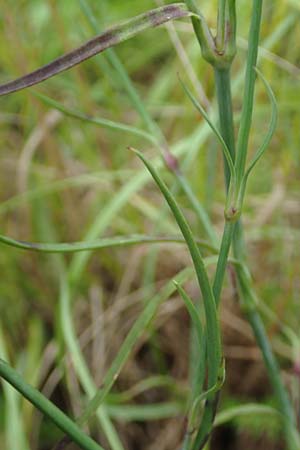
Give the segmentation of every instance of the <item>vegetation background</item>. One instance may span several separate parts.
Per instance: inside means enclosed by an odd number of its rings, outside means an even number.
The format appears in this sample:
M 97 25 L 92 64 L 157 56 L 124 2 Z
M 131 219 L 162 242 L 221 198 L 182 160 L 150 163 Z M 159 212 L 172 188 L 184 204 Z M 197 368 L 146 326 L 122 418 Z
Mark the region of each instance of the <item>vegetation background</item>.
M 189 80 L 202 103 L 210 110 L 215 103 L 212 69 L 202 58 L 189 21 L 185 20 L 146 32 L 118 46 L 113 53 L 105 53 L 32 89 L 1 98 L 0 117 L 0 197 L 1 233 L 21 240 L 42 242 L 68 242 L 131 234 L 178 234 L 177 228 L 156 187 L 136 157 L 127 150 L 128 144 L 140 149 L 152 160 L 159 161 L 159 151 L 143 138 L 122 131 L 105 128 L 69 117 L 46 104 L 33 94 L 36 90 L 89 117 L 99 117 L 128 124 L 146 130 L 145 124 L 128 95 L 114 64 L 116 55 L 123 64 L 147 111 L 163 131 L 171 148 L 178 156 L 195 192 L 212 219 L 217 233 L 222 232 L 224 198 L 222 161 L 218 144 L 183 92 L 176 73 Z M 117 351 L 148 299 L 190 262 L 185 247 L 169 243 L 154 247 L 147 244 L 123 248 L 111 248 L 65 256 L 32 253 L 1 246 L 0 311 L 0 351 L 23 376 L 72 416 L 79 416 L 89 392 L 82 381 L 82 367 L 71 359 L 66 329 L 74 327 L 95 384 L 99 386 Z M 270 148 L 250 178 L 244 210 L 245 235 L 249 250 L 249 261 L 268 332 L 294 402 L 299 412 L 300 392 L 299 291 L 300 227 L 300 125 L 300 5 L 296 0 L 265 0 L 259 66 L 275 92 L 279 111 L 278 127 Z M 188 386 L 189 318 L 181 298 L 174 294 L 161 305 L 151 326 L 138 341 L 107 400 L 107 409 L 125 449 L 165 450 L 179 448 L 184 431 L 184 409 Z M 210 449 L 283 449 L 277 417 L 258 405 L 273 406 L 274 400 L 261 358 L 250 329 L 238 307 L 233 286 L 227 279 L 223 295 L 221 317 L 227 374 L 221 400 L 219 421 L 212 438 Z M 0 4 L 0 56 L 1 82 L 14 78 L 46 63 L 83 42 L 95 34 L 79 0 L 49 1 L 29 0 L 8 0 Z M 61 436 L 60 432 L 4 384 L 0 394 L 0 445 L 2 450 L 51 449 Z M 158 5 L 154 0 L 104 0 L 89 2 L 98 31 Z M 238 53 L 232 71 L 235 118 L 238 124 L 242 95 L 240 72 L 244 69 L 251 1 L 238 0 Z M 266 129 L 270 114 L 267 96 L 261 82 L 257 84 L 254 126 L 251 135 L 251 145 L 256 147 Z M 176 194 L 199 238 L 206 237 L 181 191 Z M 199 6 L 211 26 L 215 25 L 216 1 L 203 0 Z M 64 309 L 61 286 L 63 278 L 72 286 L 71 317 Z M 256 404 L 245 413 L 221 418 L 227 407 Z M 105 448 L 110 448 L 105 435 L 99 426 L 91 423 L 91 431 Z M 171 174 L 161 166 L 162 174 L 170 185 L 175 184 Z M 190 280 L 189 291 L 194 298 L 198 295 L 194 281 Z

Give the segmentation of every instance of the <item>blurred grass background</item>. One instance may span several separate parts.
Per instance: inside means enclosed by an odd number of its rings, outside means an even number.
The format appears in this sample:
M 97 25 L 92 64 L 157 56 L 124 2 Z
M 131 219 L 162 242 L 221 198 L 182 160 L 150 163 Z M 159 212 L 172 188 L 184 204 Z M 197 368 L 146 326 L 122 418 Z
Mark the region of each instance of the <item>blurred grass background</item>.
M 32 94 L 36 90 L 87 116 L 107 118 L 146 129 L 109 58 L 105 53 L 32 89 L 1 98 L 0 121 L 0 197 L 1 233 L 21 240 L 51 242 L 72 242 L 92 237 L 153 233 L 176 234 L 177 230 L 167 210 L 162 219 L 163 200 L 136 157 L 127 150 L 128 144 L 141 149 L 150 157 L 159 160 L 159 151 L 143 139 L 120 131 L 105 129 L 67 117 L 46 105 Z M 164 243 L 153 254 L 147 245 L 93 252 L 86 261 L 76 255 L 62 257 L 25 252 L 2 246 L 0 256 L 0 344 L 1 352 L 25 377 L 71 415 L 79 415 L 86 400 L 64 339 L 62 314 L 59 310 L 59 288 L 62 273 L 73 273 L 76 281 L 72 290 L 72 322 L 97 386 L 148 297 L 188 264 L 189 260 L 183 247 Z M 265 0 L 260 67 L 274 90 L 279 107 L 279 123 L 272 145 L 250 179 L 244 211 L 245 234 L 250 254 L 249 261 L 269 334 L 295 405 L 299 409 L 299 324 L 300 192 L 299 187 L 300 151 L 299 101 L 300 97 L 300 8 L 297 1 Z M 192 79 L 195 91 L 208 108 L 214 105 L 213 70 L 202 60 L 189 21 L 182 21 L 170 26 L 148 31 L 118 46 L 115 51 L 125 67 L 147 110 L 163 131 L 171 148 L 177 153 L 195 192 L 211 216 L 217 233 L 222 231 L 224 197 L 222 162 L 216 142 L 183 93 L 176 74 Z M 125 449 L 179 449 L 184 429 L 184 403 L 188 387 L 189 320 L 181 300 L 174 295 L 160 307 L 149 333 L 142 335 L 108 399 L 108 408 Z M 0 7 L 0 64 L 1 82 L 14 78 L 46 63 L 95 35 L 78 1 L 7 0 Z M 259 353 L 249 328 L 238 308 L 232 287 L 226 283 L 221 316 L 227 365 L 227 377 L 220 408 L 256 402 L 272 406 L 274 402 Z M 59 432 L 13 392 L 5 388 L 0 395 L 0 444 L 3 449 L 50 449 L 60 437 Z M 216 429 L 211 444 L 212 449 L 283 449 L 277 418 L 272 415 L 248 415 L 235 417 Z M 99 30 L 156 6 L 155 0 L 108 1 L 89 2 Z M 239 0 L 238 5 L 239 50 L 232 72 L 235 116 L 237 125 L 243 95 L 240 74 L 244 66 L 250 2 Z M 270 110 L 262 83 L 257 82 L 255 119 L 251 135 L 251 148 L 257 148 L 267 127 Z M 178 197 L 198 236 L 205 236 L 183 194 L 179 192 Z M 213 28 L 215 23 L 216 1 L 205 0 L 199 5 Z M 152 376 L 159 376 L 154 387 L 137 389 L 137 395 L 123 393 Z M 92 432 L 106 448 L 110 448 L 102 431 L 91 423 Z M 165 179 L 172 185 L 172 175 L 164 171 Z M 195 286 L 190 282 L 190 292 L 197 297 Z

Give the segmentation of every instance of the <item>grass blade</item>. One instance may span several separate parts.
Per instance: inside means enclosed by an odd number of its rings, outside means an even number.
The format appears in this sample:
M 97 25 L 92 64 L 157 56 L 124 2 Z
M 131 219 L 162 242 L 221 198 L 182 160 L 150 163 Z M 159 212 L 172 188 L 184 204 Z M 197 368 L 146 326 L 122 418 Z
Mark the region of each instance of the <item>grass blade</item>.
M 220 132 L 219 131 L 212 122 L 209 117 L 205 110 L 199 103 L 195 97 L 188 88 L 183 81 L 179 77 L 179 80 L 186 94 L 200 114 L 201 114 L 206 121 L 217 138 L 221 144 L 223 152 L 227 162 L 229 169 L 231 177 L 234 181 L 235 177 L 235 170 L 234 165 L 230 151 Z
M 34 388 L 26 383 L 18 373 L 4 361 L 0 358 L 0 375 L 34 405 L 53 422 L 84 450 L 102 450 L 104 449 L 82 431 L 75 423 L 50 401 Z
M 44 66 L 26 75 L 4 84 L 0 86 L 0 95 L 5 95 L 37 84 L 45 80 L 73 67 L 103 51 L 124 41 L 147 29 L 156 27 L 170 21 L 192 15 L 186 9 L 183 4 L 171 4 L 154 9 L 128 20 L 117 26 L 111 28 L 99 35 L 95 37 L 76 49 L 58 58 Z
M 0 243 L 20 249 L 46 253 L 72 253 L 84 251 L 96 250 L 111 247 L 121 247 L 147 243 L 151 244 L 162 243 L 176 243 L 181 244 L 185 242 L 183 238 L 179 236 L 169 237 L 154 237 L 143 235 L 122 236 L 110 238 L 104 238 L 93 241 L 88 241 L 69 243 L 37 243 L 15 240 L 6 236 L 0 235 Z M 203 240 L 196 240 L 198 245 L 215 253 L 219 250 Z
M 152 320 L 160 304 L 169 297 L 171 296 L 176 288 L 171 280 L 163 289 L 148 302 L 143 311 L 135 323 L 126 337 L 119 351 L 110 368 L 106 374 L 101 387 L 88 405 L 82 416 L 77 420 L 81 424 L 85 423 L 95 412 L 103 402 L 116 380 L 123 366 L 127 360 L 135 344 Z M 185 269 L 176 276 L 177 283 L 182 283 L 190 277 L 192 273 L 190 269 Z
M 184 302 L 192 321 L 193 321 L 198 338 L 198 342 L 200 346 L 203 342 L 203 329 L 199 314 L 193 303 L 191 299 L 181 285 L 174 281 L 174 283 L 181 297 Z M 205 351 L 204 347 L 201 351 Z
M 133 150 L 138 155 L 149 171 L 166 200 L 183 235 L 189 249 L 194 265 L 200 289 L 202 293 L 206 319 L 207 334 L 210 345 L 208 347 L 208 387 L 211 388 L 217 381 L 219 369 L 221 362 L 221 344 L 220 333 L 217 316 L 215 301 L 201 254 L 197 246 L 190 228 L 175 199 L 154 168 L 139 151 Z
M 255 154 L 250 164 L 245 173 L 245 177 L 247 178 L 252 170 L 263 154 L 268 147 L 274 134 L 276 128 L 278 117 L 278 112 L 276 100 L 275 96 L 271 87 L 269 83 L 260 71 L 256 68 L 255 70 L 263 82 L 270 100 L 271 106 L 271 118 L 268 130 L 264 140 L 262 144 Z
M 106 119 L 97 117 L 93 118 L 83 113 L 75 111 L 47 96 L 38 92 L 34 92 L 34 95 L 47 105 L 61 112 L 67 116 L 95 125 L 116 130 L 122 131 L 136 135 L 142 137 L 150 142 L 155 145 L 159 145 L 157 141 L 151 134 L 132 126 L 118 122 L 113 121 Z

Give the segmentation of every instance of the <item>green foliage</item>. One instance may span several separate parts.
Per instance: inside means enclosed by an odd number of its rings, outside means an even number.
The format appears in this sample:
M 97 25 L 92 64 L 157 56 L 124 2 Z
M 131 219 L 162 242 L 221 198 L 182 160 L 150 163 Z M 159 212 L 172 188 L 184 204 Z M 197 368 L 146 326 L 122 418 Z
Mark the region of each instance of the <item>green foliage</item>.
M 171 448 L 178 447 L 183 431 L 168 420 L 181 424 L 185 415 L 187 426 L 183 450 L 203 449 L 214 425 L 230 422 L 238 432 L 258 437 L 263 433 L 275 442 L 282 438 L 278 431 L 283 425 L 288 450 L 300 448 L 291 399 L 287 394 L 274 352 L 282 357 L 283 367 L 299 364 L 297 265 L 300 255 L 297 208 L 299 192 L 298 120 L 298 34 L 299 8 L 295 2 L 239 1 L 236 18 L 235 0 L 206 2 L 188 1 L 146 12 L 158 5 L 150 1 L 42 2 L 6 2 L 2 8 L 0 52 L 3 82 L 21 76 L 20 85 L 8 84 L 1 92 L 47 78 L 93 54 L 102 54 L 38 87 L 38 91 L 27 91 L 1 98 L 1 201 L 0 356 L 11 364 L 0 362 L 0 373 L 17 391 L 4 382 L 0 397 L 1 405 L 0 435 L 6 450 L 31 448 L 42 450 L 62 437 L 59 428 L 83 448 L 129 449 L 133 432 L 141 421 L 157 448 L 155 421 L 173 425 Z M 239 300 L 262 355 L 273 391 L 272 406 L 257 404 L 252 397 L 247 404 L 225 391 L 220 405 L 217 392 L 223 388 L 224 373 L 218 305 L 233 293 Z M 26 79 L 22 75 L 45 64 L 96 35 L 102 36 L 91 42 L 92 53 L 73 52 L 75 60 L 65 59 Z M 188 17 L 191 17 L 204 58 L 213 65 L 213 73 L 200 54 Z M 34 407 L 20 396 L 20 392 L 48 417 L 40 423 Z M 293 400 L 296 404 L 297 378 L 290 372 Z M 225 186 L 222 179 L 222 159 L 215 155 L 217 145 L 224 155 Z M 148 172 L 126 147 L 144 149 L 138 153 Z M 185 18 L 165 28 L 151 29 L 174 18 Z M 229 331 L 240 329 L 240 319 L 226 326 Z M 244 38 L 252 20 L 246 56 Z M 267 101 L 271 101 L 271 119 L 268 127 Z M 185 340 L 187 331 L 191 331 L 189 349 Z M 244 226 L 238 221 L 243 209 Z M 136 444 L 146 449 L 148 441 Z M 247 57 L 246 80 L 243 68 Z M 217 103 L 213 102 L 215 83 Z M 236 55 L 236 31 L 239 50 Z M 246 183 L 251 170 L 245 199 Z M 190 371 L 187 385 L 187 365 Z

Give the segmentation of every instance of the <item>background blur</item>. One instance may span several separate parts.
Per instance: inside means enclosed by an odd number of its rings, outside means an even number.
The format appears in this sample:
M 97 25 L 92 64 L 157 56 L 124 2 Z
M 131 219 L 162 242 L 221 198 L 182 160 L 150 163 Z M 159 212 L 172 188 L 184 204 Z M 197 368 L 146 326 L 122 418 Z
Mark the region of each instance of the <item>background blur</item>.
M 142 138 L 117 130 L 111 130 L 71 118 L 46 105 L 34 95 L 35 91 L 43 93 L 77 112 L 129 124 L 146 130 L 146 126 L 129 97 L 114 63 L 119 58 L 139 94 L 145 108 L 163 131 L 171 148 L 177 153 L 195 192 L 212 218 L 217 234 L 222 232 L 224 199 L 222 157 L 216 141 L 183 92 L 177 77 L 177 72 L 192 85 L 197 96 L 208 109 L 214 106 L 214 86 L 212 68 L 202 60 L 189 20 L 184 20 L 142 34 L 120 45 L 110 54 L 104 53 L 32 89 L 0 98 L 0 213 L 1 233 L 21 240 L 49 242 L 72 242 L 104 236 L 127 235 L 138 233 L 171 235 L 179 232 L 159 192 L 138 160 L 126 147 L 131 145 L 143 151 L 152 160 L 159 161 L 159 151 Z M 164 244 L 154 247 L 143 245 L 62 256 L 32 253 L 1 246 L 0 259 L 0 351 L 23 376 L 72 416 L 80 415 L 86 398 L 67 350 L 62 330 L 65 325 L 60 286 L 62 273 L 72 287 L 72 322 L 94 380 L 98 386 L 124 338 L 148 299 L 173 276 L 190 263 L 183 245 Z M 300 182 L 300 12 L 299 1 L 265 0 L 259 67 L 271 84 L 278 102 L 279 122 L 272 144 L 250 178 L 244 213 L 245 234 L 249 252 L 249 262 L 269 335 L 296 407 L 299 408 L 299 331 Z M 188 388 L 189 317 L 180 298 L 174 295 L 162 304 L 151 327 L 135 347 L 107 401 L 110 413 L 125 450 L 179 449 L 184 431 L 184 401 Z M 7 0 L 0 3 L 0 81 L 7 81 L 39 67 L 95 35 L 79 0 Z M 221 316 L 228 373 L 219 409 L 253 402 L 273 406 L 274 401 L 260 356 L 250 329 L 238 307 L 232 287 L 227 282 L 224 288 Z M 0 390 L 0 445 L 3 450 L 21 449 L 50 450 L 62 434 L 12 391 Z M 271 414 L 237 415 L 216 428 L 210 449 L 283 449 L 277 418 Z M 105 0 L 94 2 L 89 2 L 98 31 L 158 5 L 154 0 Z M 251 1 L 238 0 L 239 47 L 232 74 L 235 116 L 238 125 L 243 92 L 241 75 L 244 65 Z M 266 131 L 270 115 L 270 105 L 262 83 L 258 82 L 250 148 L 256 149 Z M 178 191 L 178 198 L 197 235 L 205 238 L 185 197 Z M 216 0 L 198 1 L 210 25 L 215 26 Z M 91 423 L 92 433 L 106 449 L 110 448 L 99 426 Z M 162 168 L 161 173 L 170 186 L 175 183 L 172 175 Z M 196 285 L 190 280 L 189 292 L 197 297 Z M 149 378 L 157 381 L 146 388 L 140 382 Z

